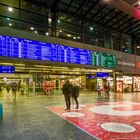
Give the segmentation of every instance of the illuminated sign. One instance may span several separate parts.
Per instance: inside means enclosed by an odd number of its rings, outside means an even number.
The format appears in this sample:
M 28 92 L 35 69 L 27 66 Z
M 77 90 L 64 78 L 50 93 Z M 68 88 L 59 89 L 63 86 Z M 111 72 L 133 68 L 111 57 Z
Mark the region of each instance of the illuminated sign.
M 105 78 L 110 76 L 110 74 L 106 72 L 97 72 L 96 75 L 97 78 Z
M 86 78 L 89 79 L 93 79 L 95 77 L 92 75 L 87 75 Z
M 31 59 L 40 60 L 44 60 L 58 62 L 64 62 L 69 63 L 82 64 L 91 65 L 91 51 L 89 50 L 87 50 L 76 48 L 65 46 L 49 43 L 48 43 L 37 41 L 28 40 L 20 38 L 16 38 L 8 36 L 5 36 L 1 35 L 0 38 L 0 56 L 12 57 L 19 58 Z
M 116 59 L 115 55 L 110 54 L 106 53 L 97 52 L 93 52 L 92 55 L 92 65 L 105 67 L 109 68 L 113 68 L 116 67 Z
M 57 44 L 49 43 L 37 41 L 29 40 L 21 38 L 17 38 L 8 36 L 0 35 L 0 56 L 10 57 L 27 59 L 42 60 L 47 61 L 60 62 L 67 63 L 80 64 L 89 65 L 100 66 L 109 68 L 113 68 L 116 67 L 116 59 L 115 55 L 104 53 L 95 52 L 88 50 L 77 48 L 66 46 L 61 45 Z
M 0 66 L 0 73 L 14 73 L 15 71 L 15 70 L 14 66 Z
M 126 66 L 135 67 L 135 64 L 130 62 L 118 61 L 117 63 L 120 65 Z
M 137 68 L 140 68 L 140 62 L 139 62 L 136 64 Z

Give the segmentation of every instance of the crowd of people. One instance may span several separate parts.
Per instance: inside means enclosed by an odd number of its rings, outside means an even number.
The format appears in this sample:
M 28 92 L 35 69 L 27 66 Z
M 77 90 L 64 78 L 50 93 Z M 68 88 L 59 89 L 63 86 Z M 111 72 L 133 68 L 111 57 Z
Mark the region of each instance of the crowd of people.
M 71 99 L 75 101 L 76 105 L 76 109 L 80 108 L 79 107 L 78 96 L 79 98 L 79 86 L 75 84 L 77 83 L 75 83 L 73 84 L 68 81 L 70 80 L 66 80 L 66 81 L 63 86 L 62 88 L 62 92 L 64 95 L 66 105 L 66 109 L 64 110 L 70 110 L 71 108 Z
M 19 93 L 20 92 L 22 94 L 24 92 L 21 84 L 21 81 L 17 82 L 5 83 L 0 83 L 0 97 L 1 95 L 2 97 L 3 91 L 5 88 L 8 95 L 10 92 L 11 91 L 13 98 L 14 99 L 16 99 L 17 91 Z

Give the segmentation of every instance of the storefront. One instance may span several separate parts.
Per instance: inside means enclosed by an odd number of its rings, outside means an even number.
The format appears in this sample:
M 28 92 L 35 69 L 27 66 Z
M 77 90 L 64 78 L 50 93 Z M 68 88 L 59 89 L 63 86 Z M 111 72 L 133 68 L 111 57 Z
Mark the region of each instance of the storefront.
M 132 76 L 124 75 L 123 78 L 123 92 L 126 93 L 131 93 L 132 91 L 133 77 Z
M 136 92 L 140 91 L 140 76 L 133 76 L 133 91 Z

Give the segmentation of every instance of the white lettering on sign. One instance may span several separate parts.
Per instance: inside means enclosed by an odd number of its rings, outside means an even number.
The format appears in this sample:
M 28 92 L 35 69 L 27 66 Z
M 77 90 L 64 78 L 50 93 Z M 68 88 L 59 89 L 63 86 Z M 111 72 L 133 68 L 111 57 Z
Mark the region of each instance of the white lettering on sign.
M 122 61 L 118 61 L 116 62 L 120 65 L 127 66 L 135 67 L 135 63 L 131 63 Z

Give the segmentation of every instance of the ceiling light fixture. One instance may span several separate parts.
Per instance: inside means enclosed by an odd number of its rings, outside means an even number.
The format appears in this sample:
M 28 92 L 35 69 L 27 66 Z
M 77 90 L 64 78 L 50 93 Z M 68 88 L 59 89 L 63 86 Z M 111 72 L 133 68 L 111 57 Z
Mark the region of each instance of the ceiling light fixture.
M 35 35 L 36 34 L 39 32 L 35 31 Z
M 12 23 L 9 23 L 9 26 L 12 26 Z
M 52 19 L 50 18 L 48 18 L 49 23 L 51 23 Z
M 9 21 L 11 19 L 9 18 L 5 18 Z
M 48 37 L 49 33 L 48 32 L 45 33 Z
M 8 11 L 11 12 L 13 12 L 13 8 L 12 7 L 8 7 Z
M 93 29 L 93 27 L 90 27 L 91 32 Z
M 69 34 L 66 36 L 71 37 L 71 35 Z
M 30 27 L 30 30 L 34 30 L 34 27 Z

